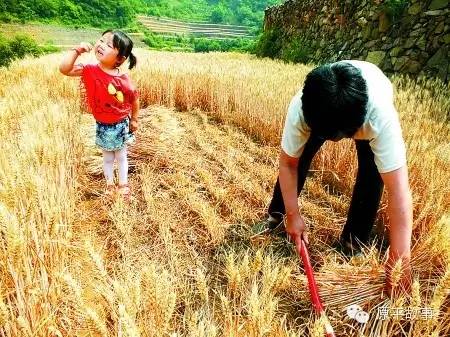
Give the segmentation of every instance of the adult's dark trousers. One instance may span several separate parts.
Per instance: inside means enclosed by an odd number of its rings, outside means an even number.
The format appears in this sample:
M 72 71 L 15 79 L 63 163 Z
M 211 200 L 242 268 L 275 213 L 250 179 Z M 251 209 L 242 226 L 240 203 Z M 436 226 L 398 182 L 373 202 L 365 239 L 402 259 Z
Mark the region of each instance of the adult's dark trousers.
M 369 239 L 370 234 L 375 221 L 383 190 L 383 183 L 374 161 L 374 155 L 367 140 L 355 140 L 358 160 L 358 168 L 356 180 L 352 195 L 346 223 L 341 234 L 341 239 L 355 244 L 367 244 Z M 299 159 L 298 168 L 297 197 L 303 188 L 311 163 L 315 155 L 323 144 L 325 140 L 311 135 L 307 142 Z M 280 187 L 279 179 L 277 179 L 273 194 L 272 200 L 268 209 L 268 213 L 277 218 L 285 214 L 285 207 Z

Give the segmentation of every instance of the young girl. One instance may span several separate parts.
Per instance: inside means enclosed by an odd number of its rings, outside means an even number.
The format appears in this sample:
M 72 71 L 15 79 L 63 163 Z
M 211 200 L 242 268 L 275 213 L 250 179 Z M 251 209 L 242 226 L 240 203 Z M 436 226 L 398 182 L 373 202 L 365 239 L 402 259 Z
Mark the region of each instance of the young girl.
M 119 67 L 129 58 L 129 70 L 136 65 L 136 57 L 132 54 L 133 42 L 127 35 L 120 31 L 107 30 L 93 47 L 88 43 L 82 43 L 77 47 L 70 50 L 62 61 L 59 68 L 61 73 L 68 76 L 80 76 L 85 90 L 87 106 L 96 120 L 96 144 L 103 150 L 103 168 L 106 181 L 106 195 L 112 195 L 116 190 L 113 170 L 114 160 L 117 160 L 119 177 L 118 192 L 126 198 L 130 198 L 130 189 L 128 185 L 128 173 L 127 144 L 134 140 L 133 132 L 138 129 L 138 121 L 139 101 L 137 92 L 127 74 L 121 72 Z M 78 57 L 83 53 L 91 51 L 93 48 L 98 64 L 74 64 Z

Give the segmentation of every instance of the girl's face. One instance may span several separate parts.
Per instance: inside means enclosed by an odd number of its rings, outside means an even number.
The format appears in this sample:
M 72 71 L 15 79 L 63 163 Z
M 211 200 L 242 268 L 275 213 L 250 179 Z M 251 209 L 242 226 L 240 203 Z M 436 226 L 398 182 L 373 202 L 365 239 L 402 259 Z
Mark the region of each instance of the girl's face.
M 119 51 L 113 45 L 113 33 L 106 33 L 98 40 L 94 47 L 95 55 L 98 61 L 103 65 L 109 68 L 115 68 L 120 61 L 118 55 Z

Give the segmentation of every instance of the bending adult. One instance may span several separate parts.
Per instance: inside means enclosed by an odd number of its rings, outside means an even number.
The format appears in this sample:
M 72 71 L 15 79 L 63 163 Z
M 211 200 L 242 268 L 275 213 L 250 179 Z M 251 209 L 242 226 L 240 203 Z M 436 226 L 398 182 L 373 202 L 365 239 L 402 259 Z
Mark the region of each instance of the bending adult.
M 279 176 L 275 186 L 267 217 L 263 224 L 269 230 L 279 227 L 284 219 L 286 233 L 292 237 L 300 236 L 308 243 L 307 229 L 298 204 L 298 196 L 303 187 L 312 159 L 326 140 L 338 141 L 344 138 L 354 138 L 358 160 L 358 170 L 347 218 L 340 239 L 341 245 L 354 251 L 367 244 L 378 210 L 384 186 L 386 187 L 388 199 L 387 211 L 390 223 L 389 240 L 390 245 L 388 259 L 386 265 L 386 289 L 391 293 L 391 273 L 393 265 L 398 261 L 402 261 L 402 269 L 401 286 L 406 290 L 410 290 L 410 255 L 412 224 L 412 200 L 409 185 L 405 146 L 397 112 L 393 102 L 393 87 L 389 80 L 378 67 L 368 62 L 349 60 L 323 65 L 312 70 L 307 76 L 302 89 L 293 98 L 289 106 L 282 137 L 279 164 Z

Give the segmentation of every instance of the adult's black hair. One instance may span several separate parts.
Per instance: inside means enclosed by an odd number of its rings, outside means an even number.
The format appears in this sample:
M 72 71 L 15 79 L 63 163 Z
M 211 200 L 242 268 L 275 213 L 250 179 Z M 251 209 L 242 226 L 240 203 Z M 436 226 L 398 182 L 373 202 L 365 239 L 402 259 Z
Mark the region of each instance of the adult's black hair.
M 362 76 L 361 71 L 349 63 L 345 62 L 339 62 L 331 64 L 326 64 L 316 68 L 307 75 L 304 85 L 302 96 L 302 107 L 305 120 L 313 133 L 326 139 L 332 139 L 340 135 L 351 137 L 363 123 L 367 112 L 367 103 L 368 99 L 366 82 Z
M 126 34 L 121 31 L 115 30 L 107 30 L 101 34 L 102 36 L 108 33 L 113 34 L 113 47 L 119 50 L 118 55 L 129 59 L 129 69 L 132 69 L 136 65 L 137 61 L 136 57 L 132 52 L 133 42 Z

